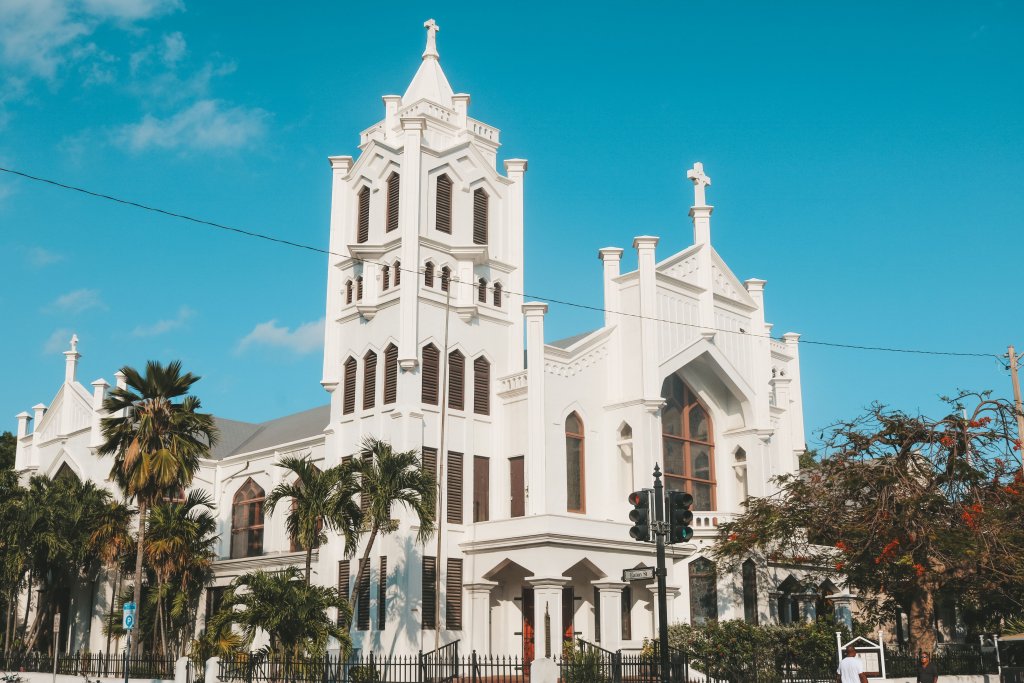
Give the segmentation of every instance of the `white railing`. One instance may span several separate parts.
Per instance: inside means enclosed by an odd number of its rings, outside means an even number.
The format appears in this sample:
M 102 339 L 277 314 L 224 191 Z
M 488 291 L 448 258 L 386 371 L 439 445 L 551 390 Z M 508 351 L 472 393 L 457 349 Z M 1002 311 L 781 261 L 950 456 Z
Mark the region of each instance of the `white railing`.
M 504 393 L 527 388 L 527 371 L 524 370 L 498 379 L 500 387 L 499 393 Z
M 498 129 L 488 126 L 474 119 L 467 119 L 467 128 L 475 135 L 482 137 L 495 143 L 498 143 L 500 134 Z

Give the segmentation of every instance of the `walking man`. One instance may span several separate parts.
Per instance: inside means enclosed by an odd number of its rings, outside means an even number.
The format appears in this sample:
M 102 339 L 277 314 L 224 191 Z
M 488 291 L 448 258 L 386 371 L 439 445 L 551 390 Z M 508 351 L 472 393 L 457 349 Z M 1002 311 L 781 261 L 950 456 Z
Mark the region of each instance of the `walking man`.
M 935 663 L 930 660 L 929 654 L 922 652 L 920 656 L 920 661 L 917 673 L 917 683 L 938 683 L 938 678 L 937 669 Z
M 837 683 L 868 683 L 868 679 L 864 671 L 862 662 L 857 657 L 856 648 L 852 645 L 848 645 L 846 649 L 846 655 L 841 661 L 837 670 Z

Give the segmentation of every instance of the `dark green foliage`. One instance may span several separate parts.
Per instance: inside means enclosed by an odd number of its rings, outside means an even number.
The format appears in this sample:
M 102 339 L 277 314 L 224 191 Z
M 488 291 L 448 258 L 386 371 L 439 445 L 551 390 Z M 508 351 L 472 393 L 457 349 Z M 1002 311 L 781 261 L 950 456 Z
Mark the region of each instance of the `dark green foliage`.
M 15 465 L 16 445 L 16 437 L 10 432 L 0 433 L 0 470 L 4 470 L 13 469 Z

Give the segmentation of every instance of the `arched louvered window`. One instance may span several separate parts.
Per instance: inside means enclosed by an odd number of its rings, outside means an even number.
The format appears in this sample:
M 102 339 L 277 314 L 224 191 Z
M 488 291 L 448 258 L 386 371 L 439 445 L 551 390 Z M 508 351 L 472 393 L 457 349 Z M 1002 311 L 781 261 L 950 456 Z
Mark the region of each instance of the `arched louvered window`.
M 716 486 L 714 464 L 714 442 L 711 418 L 707 410 L 699 401 L 696 395 L 676 374 L 672 374 L 663 383 L 662 396 L 667 401 L 662 413 L 664 487 L 669 491 L 680 490 L 689 492 L 694 497 L 693 510 L 710 511 L 715 509 Z
M 489 415 L 490 395 L 490 363 L 485 357 L 481 356 L 474 360 L 474 413 L 482 415 Z
M 451 234 L 452 230 L 452 192 L 453 184 L 451 179 L 446 175 L 440 175 L 437 180 L 436 203 L 436 229 L 441 232 Z
M 365 243 L 368 241 L 369 229 L 370 207 L 370 192 L 369 187 L 364 186 L 358 193 L 357 197 L 358 201 L 357 224 L 357 243 Z
M 240 558 L 258 556 L 263 553 L 265 491 L 252 478 L 248 478 L 233 497 L 232 510 L 231 545 L 230 558 Z
M 350 414 L 354 412 L 356 399 L 355 395 L 356 387 L 356 382 L 357 362 L 355 358 L 350 356 L 345 362 L 344 367 L 343 390 L 343 405 L 342 410 L 343 414 Z
M 401 284 L 401 261 L 396 261 L 394 265 L 394 286 L 397 287 Z
M 382 281 L 382 290 L 387 291 L 390 285 L 390 267 L 387 265 L 383 265 L 382 268 L 381 283 Z
M 399 213 L 400 179 L 398 172 L 394 172 L 387 178 L 386 221 L 386 232 L 390 232 L 398 229 Z
M 353 300 L 353 284 L 351 280 L 347 280 L 345 287 L 345 292 L 346 304 L 351 304 Z
M 567 512 L 585 513 L 585 458 L 584 443 L 585 439 L 583 422 L 577 413 L 573 412 L 565 419 L 566 460 L 567 488 Z
M 357 301 L 362 300 L 363 296 L 363 278 L 361 275 L 356 278 L 356 297 Z
M 464 410 L 465 402 L 465 357 L 460 351 L 456 350 L 449 353 L 448 374 L 448 408 L 458 410 Z
M 502 286 L 500 282 L 495 282 L 493 286 L 493 305 L 496 307 L 502 307 Z
M 473 210 L 473 243 L 480 245 L 488 244 L 488 210 L 489 198 L 485 190 L 479 188 L 474 191 L 473 196 L 474 201 Z
M 487 303 L 487 283 L 484 278 L 480 278 L 477 285 L 478 293 L 478 299 L 479 303 Z
M 448 292 L 450 287 L 451 271 L 448 266 L 444 266 L 441 270 L 441 290 L 444 292 Z
M 433 263 L 428 261 L 424 267 L 424 286 L 430 288 L 434 287 L 434 277 L 435 267 Z
M 434 344 L 429 344 L 423 348 L 422 372 L 421 377 L 422 386 L 421 389 L 421 399 L 422 403 L 438 406 L 440 352 Z
M 376 392 L 377 354 L 372 351 L 368 351 L 364 356 L 363 401 L 363 410 L 374 408 L 375 404 Z
M 394 344 L 390 344 L 385 348 L 384 389 L 383 404 L 394 404 L 397 400 L 398 360 L 398 349 Z

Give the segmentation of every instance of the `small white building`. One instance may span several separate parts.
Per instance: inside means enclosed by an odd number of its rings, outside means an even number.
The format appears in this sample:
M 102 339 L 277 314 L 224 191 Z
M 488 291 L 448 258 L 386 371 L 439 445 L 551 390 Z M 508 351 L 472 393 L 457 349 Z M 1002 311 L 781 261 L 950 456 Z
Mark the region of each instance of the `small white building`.
M 308 453 L 325 468 L 354 453 L 365 434 L 384 439 L 400 450 L 421 449 L 429 466 L 442 467 L 442 540 L 419 545 L 407 517 L 400 532 L 377 540 L 370 563 L 368 601 L 356 612 L 355 643 L 365 651 L 413 652 L 461 638 L 465 649 L 530 657 L 558 649 L 561 637 L 576 633 L 609 649 L 637 646 L 656 633 L 656 601 L 651 582 L 623 583 L 622 570 L 654 565 L 654 546 L 629 539 L 628 492 L 651 486 L 654 465 L 662 467 L 667 488 L 687 490 L 695 496 L 694 538 L 668 551 L 669 620 L 674 621 L 738 618 L 768 622 L 807 615 L 815 599 L 783 568 L 752 560 L 742 575 L 722 576 L 706 557 L 719 523 L 738 513 L 746 497 L 769 494 L 771 477 L 795 471 L 804 444 L 798 334 L 773 339 L 765 315 L 765 280 L 737 278 L 711 245 L 710 179 L 699 162 L 685 174 L 693 184 L 693 245 L 675 254 L 657 254 L 658 236 L 635 236 L 638 270 L 621 272 L 622 247 L 599 250 L 605 313 L 602 328 L 545 344 L 546 303 L 523 301 L 525 159 L 508 159 L 497 169 L 500 130 L 469 117 L 470 95 L 453 92 L 440 64 L 431 20 L 421 64 L 404 95 L 384 95 L 384 119 L 361 132 L 358 156 L 330 156 L 333 181 L 323 381 L 331 405 L 257 425 L 218 419 L 222 440 L 193 483 L 215 495 L 221 528 L 221 557 L 206 605 L 216 604 L 220 589 L 245 570 L 303 564 L 284 532 L 283 507 L 264 520 L 263 498 L 285 475 L 275 464 L 282 455 Z M 65 466 L 81 477 L 105 482 L 111 463 L 95 457 L 106 382 L 97 379 L 91 392 L 75 380 L 79 355 L 74 343 L 66 355 L 65 382 L 50 406 L 19 415 L 17 468 L 52 475 Z M 103 649 L 99 618 L 109 594 L 100 581 L 85 591 L 74 616 L 74 644 Z M 348 588 L 357 563 L 344 560 L 341 540 L 334 537 L 314 554 L 314 582 Z M 434 604 L 432 584 L 439 569 L 443 591 L 440 606 Z M 432 615 L 439 606 L 443 632 L 435 635 Z

